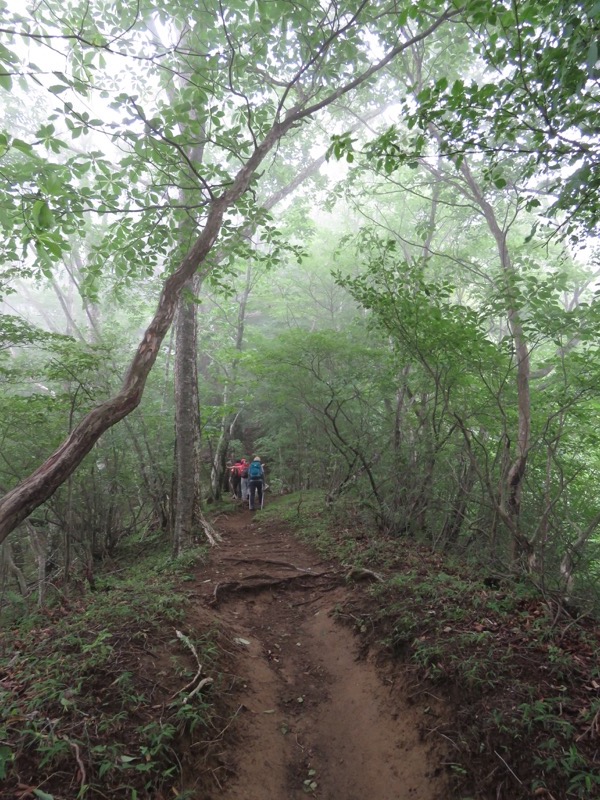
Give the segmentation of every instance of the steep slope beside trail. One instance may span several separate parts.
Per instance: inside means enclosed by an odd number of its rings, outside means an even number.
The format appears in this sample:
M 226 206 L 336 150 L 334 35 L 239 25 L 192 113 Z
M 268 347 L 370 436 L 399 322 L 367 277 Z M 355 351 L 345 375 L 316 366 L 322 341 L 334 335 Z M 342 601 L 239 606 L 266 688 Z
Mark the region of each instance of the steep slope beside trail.
M 448 797 L 443 751 L 420 739 L 419 732 L 424 710 L 407 702 L 408 689 L 399 677 L 383 677 L 371 660 L 359 657 L 359 642 L 350 630 L 337 622 L 332 612 L 357 590 L 343 581 L 344 570 L 338 565 L 322 561 L 315 551 L 299 542 L 283 525 L 246 511 L 237 511 L 221 518 L 216 525 L 225 539 L 202 572 L 196 596 L 199 613 L 204 620 L 207 606 L 215 610 L 236 653 L 236 672 L 240 677 L 237 713 L 229 731 L 232 743 L 221 757 L 222 767 L 213 770 L 214 786 L 210 800 L 292 800 L 311 796 L 323 800 L 438 800 Z

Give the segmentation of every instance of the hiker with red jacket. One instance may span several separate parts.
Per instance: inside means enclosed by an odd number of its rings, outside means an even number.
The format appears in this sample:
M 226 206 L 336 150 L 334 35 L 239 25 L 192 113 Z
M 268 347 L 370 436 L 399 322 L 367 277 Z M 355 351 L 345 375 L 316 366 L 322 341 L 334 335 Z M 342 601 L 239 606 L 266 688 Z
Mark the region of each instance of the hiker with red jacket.
M 264 471 L 260 457 L 256 456 L 249 465 L 248 470 L 249 507 L 251 511 L 256 509 L 255 498 L 255 492 L 257 496 L 258 507 L 262 508 L 264 503 L 264 496 L 263 492 L 264 484 Z
M 243 458 L 238 460 L 231 466 L 231 480 L 232 492 L 235 499 L 241 499 L 241 487 L 242 473 L 247 468 L 247 464 Z

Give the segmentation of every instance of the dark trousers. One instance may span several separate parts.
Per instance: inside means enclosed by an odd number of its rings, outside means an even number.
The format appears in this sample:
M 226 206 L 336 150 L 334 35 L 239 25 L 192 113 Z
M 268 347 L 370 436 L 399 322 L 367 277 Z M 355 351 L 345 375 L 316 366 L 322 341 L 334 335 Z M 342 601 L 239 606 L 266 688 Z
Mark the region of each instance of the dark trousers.
M 263 493 L 263 479 L 249 479 L 248 483 L 249 493 L 249 507 L 252 511 L 255 506 L 255 491 L 257 494 L 257 503 L 258 507 L 262 507 Z
M 241 498 L 241 475 L 234 473 L 232 476 L 231 485 L 232 483 L 232 491 L 235 497 L 239 499 Z

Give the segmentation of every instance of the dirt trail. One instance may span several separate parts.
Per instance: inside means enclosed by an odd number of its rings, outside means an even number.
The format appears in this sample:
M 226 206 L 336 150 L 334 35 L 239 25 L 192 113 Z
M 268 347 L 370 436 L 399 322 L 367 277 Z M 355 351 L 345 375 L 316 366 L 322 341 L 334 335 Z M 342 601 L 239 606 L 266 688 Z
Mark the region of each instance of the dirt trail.
M 399 678 L 382 677 L 372 660 L 359 657 L 359 641 L 349 629 L 336 622 L 332 612 L 358 589 L 341 584 L 341 567 L 323 560 L 279 525 L 242 511 L 221 518 L 217 526 L 225 537 L 203 574 L 198 597 L 201 606 L 216 608 L 219 617 L 231 635 L 231 646 L 237 656 L 236 673 L 242 677 L 237 715 L 232 726 L 234 746 L 226 752 L 224 766 L 214 772 L 215 787 L 209 800 L 297 800 L 311 796 L 320 800 L 435 800 L 449 797 L 443 767 L 444 753 L 421 741 L 419 730 L 424 710 L 406 702 L 407 688 Z

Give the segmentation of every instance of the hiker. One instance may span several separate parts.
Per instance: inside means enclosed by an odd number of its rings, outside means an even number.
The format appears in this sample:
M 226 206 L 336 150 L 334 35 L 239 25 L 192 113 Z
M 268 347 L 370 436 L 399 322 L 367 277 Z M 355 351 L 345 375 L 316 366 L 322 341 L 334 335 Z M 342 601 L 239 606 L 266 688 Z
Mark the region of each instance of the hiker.
M 239 459 L 231 466 L 231 482 L 232 492 L 235 499 L 241 499 L 241 477 L 244 468 L 240 459 Z
M 263 494 L 264 476 L 264 471 L 260 457 L 256 456 L 249 465 L 248 474 L 249 506 L 250 510 L 255 510 L 255 491 L 257 494 L 257 501 L 260 508 L 263 507 L 264 498 Z
M 243 468 L 241 474 L 241 493 L 242 501 L 244 502 L 248 501 L 248 473 L 249 463 L 242 457 L 241 462 Z

